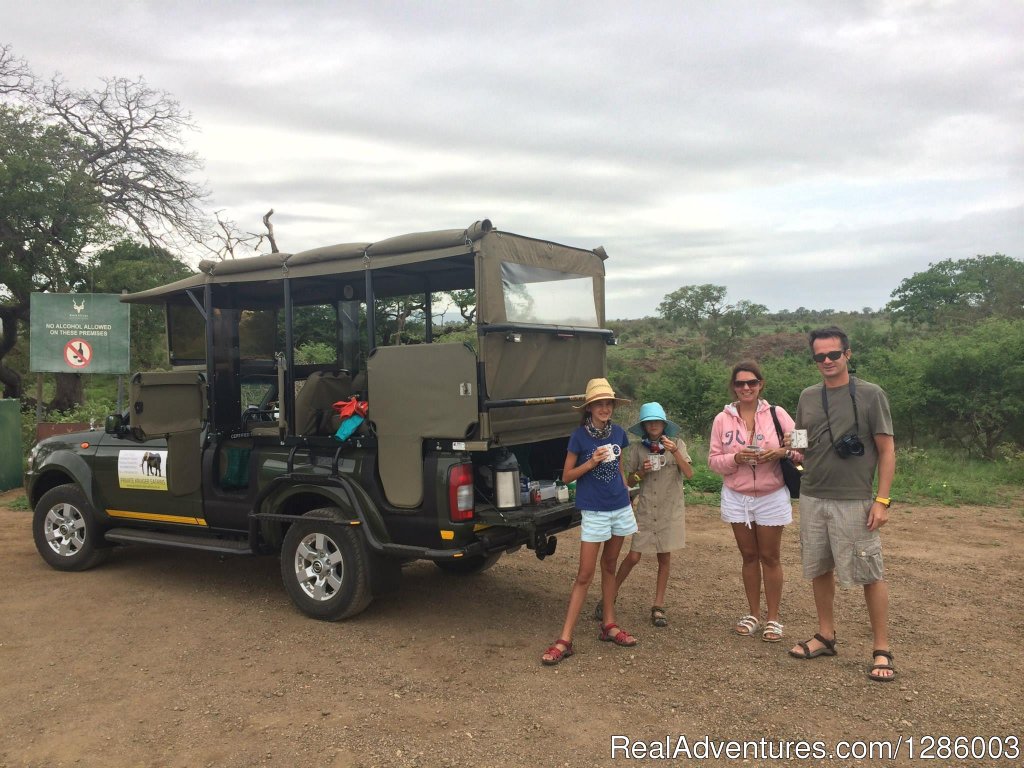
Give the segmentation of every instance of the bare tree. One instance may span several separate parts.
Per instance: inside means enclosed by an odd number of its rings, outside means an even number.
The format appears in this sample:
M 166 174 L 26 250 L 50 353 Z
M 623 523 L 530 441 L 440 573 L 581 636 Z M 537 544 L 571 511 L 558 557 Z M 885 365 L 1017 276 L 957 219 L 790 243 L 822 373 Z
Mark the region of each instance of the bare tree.
M 7 96 L 13 94 L 24 95 L 32 92 L 35 84 L 33 75 L 25 61 L 14 56 L 8 44 L 0 46 L 0 96 Z
M 263 217 L 263 222 L 267 232 L 265 236 L 271 247 L 271 253 L 279 253 L 279 249 L 274 235 L 273 226 L 269 218 L 274 214 L 274 210 L 272 207 Z M 257 243 L 257 248 L 261 242 L 264 236 L 261 235 L 260 239 Z
M 108 78 L 103 81 L 103 87 L 95 91 L 68 89 L 60 78 L 54 78 L 40 93 L 43 114 L 67 127 L 84 145 L 83 161 L 100 194 L 111 222 L 144 237 L 151 246 L 170 245 L 176 238 L 200 243 L 206 234 L 204 218 L 200 204 L 207 195 L 206 189 L 189 178 L 203 167 L 197 155 L 184 149 L 180 134 L 195 128 L 190 116 L 169 93 L 149 87 L 143 79 Z
M 233 220 L 222 218 L 222 210 L 214 211 L 217 227 L 213 235 L 201 244 L 219 260 L 236 259 L 236 250 L 243 248 L 251 248 L 252 237 L 248 234 L 240 231 Z
M 233 220 L 222 218 L 222 210 L 215 211 L 215 216 L 217 224 L 217 229 L 212 236 L 202 243 L 204 247 L 220 260 L 234 259 L 244 255 L 256 255 L 264 240 L 269 242 L 272 253 L 279 253 L 270 218 L 275 211 L 271 208 L 263 217 L 263 222 L 267 229 L 267 233 L 256 233 L 241 231 Z M 249 254 L 240 253 L 244 250 L 253 252 Z

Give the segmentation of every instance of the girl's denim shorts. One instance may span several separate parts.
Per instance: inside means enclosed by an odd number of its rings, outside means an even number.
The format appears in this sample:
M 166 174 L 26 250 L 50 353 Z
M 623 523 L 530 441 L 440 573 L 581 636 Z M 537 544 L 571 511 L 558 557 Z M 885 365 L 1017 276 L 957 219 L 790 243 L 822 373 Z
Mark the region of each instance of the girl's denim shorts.
M 628 505 L 620 509 L 609 511 L 603 511 L 581 510 L 582 519 L 581 530 L 581 541 L 593 543 L 607 542 L 612 536 L 625 536 L 633 534 L 638 530 L 632 506 Z

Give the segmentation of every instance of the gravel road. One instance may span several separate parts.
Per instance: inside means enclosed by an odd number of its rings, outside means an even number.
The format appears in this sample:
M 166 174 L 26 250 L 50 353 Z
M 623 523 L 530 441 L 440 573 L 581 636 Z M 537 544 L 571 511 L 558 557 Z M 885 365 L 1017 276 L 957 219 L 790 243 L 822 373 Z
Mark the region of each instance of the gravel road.
M 541 563 L 527 550 L 505 557 L 489 572 L 472 577 L 445 574 L 427 562 L 406 567 L 402 589 L 348 622 L 333 624 L 306 619 L 287 600 L 274 558 L 229 558 L 144 547 L 122 548 L 95 571 L 68 574 L 50 570 L 34 551 L 30 511 L 11 508 L 21 491 L 0 493 L 0 766 L 404 766 L 785 765 L 789 766 L 920 765 L 907 757 L 908 736 L 920 751 L 928 737 L 1024 737 L 1024 618 L 1024 515 L 1016 509 L 896 507 L 883 534 L 891 593 L 891 624 L 899 678 L 892 684 L 871 683 L 863 674 L 872 648 L 860 591 L 839 592 L 839 656 L 804 662 L 788 658 L 786 648 L 815 632 L 810 587 L 800 578 L 797 529 L 789 528 L 783 542 L 785 643 L 775 645 L 729 634 L 744 609 L 735 542 L 712 508 L 692 504 L 688 510 L 688 547 L 676 555 L 667 604 L 671 626 L 656 630 L 648 620 L 656 563 L 645 557 L 622 590 L 620 623 L 641 639 L 632 650 L 597 641 L 597 624 L 586 618 L 577 630 L 577 655 L 554 668 L 541 667 L 538 657 L 557 634 L 577 563 L 578 535 L 561 535 L 557 554 Z M 824 742 L 905 739 L 899 757 L 889 760 L 637 759 L 611 752 L 614 735 L 645 742 L 753 740 Z M 1018 760 L 928 760 L 924 765 L 1020 765 Z

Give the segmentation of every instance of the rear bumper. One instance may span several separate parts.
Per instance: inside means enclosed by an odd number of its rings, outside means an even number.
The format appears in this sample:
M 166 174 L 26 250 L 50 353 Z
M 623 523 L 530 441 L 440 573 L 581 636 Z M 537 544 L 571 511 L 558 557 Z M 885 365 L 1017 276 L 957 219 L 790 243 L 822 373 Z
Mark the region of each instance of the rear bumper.
M 514 510 L 499 510 L 490 506 L 477 512 L 477 523 L 491 526 L 478 532 L 478 538 L 488 553 L 524 544 L 531 549 L 544 548 L 549 536 L 579 526 L 581 521 L 581 514 L 574 504 L 567 502 L 546 501 Z

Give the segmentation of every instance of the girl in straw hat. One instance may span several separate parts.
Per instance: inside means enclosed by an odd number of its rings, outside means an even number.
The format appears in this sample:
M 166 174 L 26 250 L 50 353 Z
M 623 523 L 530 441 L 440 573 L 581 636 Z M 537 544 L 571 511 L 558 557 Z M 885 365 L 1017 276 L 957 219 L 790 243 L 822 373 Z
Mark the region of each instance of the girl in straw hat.
M 542 655 L 542 664 L 553 665 L 574 654 L 572 637 L 601 553 L 602 593 L 605 620 L 598 639 L 624 646 L 635 646 L 636 639 L 616 625 L 614 612 L 616 563 L 625 537 L 636 532 L 637 527 L 620 461 L 622 451 L 629 445 L 625 429 L 611 422 L 616 403 L 629 401 L 617 397 L 606 379 L 599 378 L 590 380 L 587 386 L 580 426 L 570 436 L 562 477 L 564 482 L 576 481 L 576 504 L 582 514 L 580 560 L 563 627 L 558 640 Z

